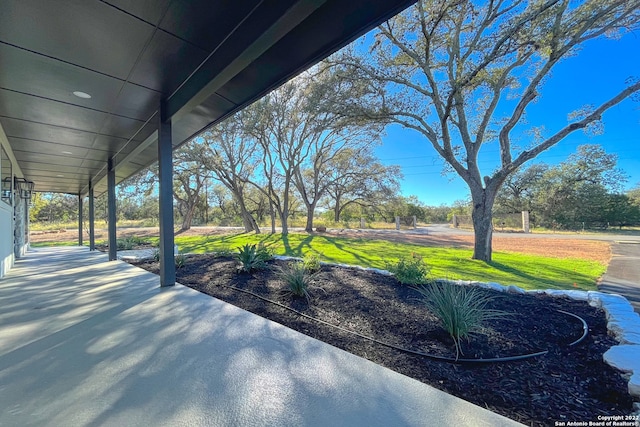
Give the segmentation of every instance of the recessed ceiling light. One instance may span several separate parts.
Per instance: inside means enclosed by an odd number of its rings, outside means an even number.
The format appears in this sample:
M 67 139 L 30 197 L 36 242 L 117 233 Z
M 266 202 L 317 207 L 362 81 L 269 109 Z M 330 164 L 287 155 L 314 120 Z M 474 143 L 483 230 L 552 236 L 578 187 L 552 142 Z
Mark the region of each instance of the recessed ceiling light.
M 92 96 L 84 92 L 80 91 L 74 91 L 73 94 L 74 95 L 80 98 L 86 99 L 90 99 L 91 97 Z
M 64 177 L 64 175 L 60 174 L 55 175 L 58 177 Z
M 63 151 L 60 153 L 69 155 L 73 154 L 72 152 L 68 151 Z

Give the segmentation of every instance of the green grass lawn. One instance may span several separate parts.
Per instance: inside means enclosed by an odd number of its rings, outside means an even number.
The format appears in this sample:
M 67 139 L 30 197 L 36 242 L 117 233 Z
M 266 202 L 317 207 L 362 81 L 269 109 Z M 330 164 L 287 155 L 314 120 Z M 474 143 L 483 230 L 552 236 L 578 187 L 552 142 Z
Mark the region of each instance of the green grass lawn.
M 72 240 L 74 241 L 66 241 L 46 242 L 42 242 L 30 243 L 30 246 L 36 248 L 40 247 L 59 246 L 77 246 L 78 244 L 77 240 Z
M 301 234 L 290 234 L 284 238 L 279 234 L 233 234 L 220 236 L 176 236 L 175 241 L 182 253 L 207 253 L 225 249 L 234 250 L 245 243 L 256 244 L 261 242 L 272 248 L 277 255 L 301 256 L 311 251 L 321 254 L 321 260 L 331 262 L 358 265 L 368 267 L 385 268 L 387 262 L 396 262 L 400 257 L 409 256 L 413 253 L 420 254 L 431 269 L 432 277 L 443 278 L 495 282 L 505 285 L 514 284 L 525 289 L 571 289 L 596 290 L 596 280 L 606 271 L 606 266 L 594 261 L 578 259 L 561 259 L 507 252 L 493 252 L 493 262 L 489 263 L 471 259 L 472 253 L 470 249 L 427 247 L 413 244 L 397 243 L 381 240 L 357 239 L 329 236 Z M 150 238 L 156 245 L 159 238 Z
M 497 282 L 505 285 L 514 284 L 526 289 L 571 289 L 596 290 L 596 281 L 605 271 L 607 267 L 597 262 L 578 259 L 560 259 L 505 252 L 494 252 L 491 264 L 471 259 L 472 251 L 468 249 L 425 247 L 420 245 L 396 243 L 382 240 L 358 239 L 301 234 L 291 234 L 283 238 L 280 234 L 273 235 L 235 234 L 223 236 L 177 236 L 175 240 L 181 252 L 190 253 L 205 253 L 223 249 L 234 249 L 246 243 L 254 244 L 262 242 L 272 248 L 279 255 L 301 256 L 310 251 L 321 254 L 324 261 L 380 268 L 386 268 L 386 262 L 395 262 L 398 258 L 416 253 L 421 254 L 429 266 L 434 277 L 454 279 L 475 280 L 486 282 Z

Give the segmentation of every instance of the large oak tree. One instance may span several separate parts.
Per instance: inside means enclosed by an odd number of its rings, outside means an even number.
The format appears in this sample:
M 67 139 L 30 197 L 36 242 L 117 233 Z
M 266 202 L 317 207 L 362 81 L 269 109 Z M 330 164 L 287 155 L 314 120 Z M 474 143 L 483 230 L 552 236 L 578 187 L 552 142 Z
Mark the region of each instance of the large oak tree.
M 576 53 L 585 41 L 638 28 L 640 0 L 604 0 L 572 1 L 566 0 L 516 1 L 424 0 L 379 27 L 370 48 L 353 48 L 335 56 L 330 62 L 339 69 L 344 83 L 352 85 L 354 97 L 334 101 L 343 114 L 386 123 L 397 123 L 421 133 L 446 162 L 469 186 L 473 205 L 472 215 L 475 233 L 474 259 L 490 261 L 492 253 L 492 208 L 498 190 L 507 177 L 525 163 L 556 144 L 575 131 L 598 125 L 603 112 L 640 90 L 640 81 L 629 81 L 625 88 L 597 106 L 586 107 L 571 115 L 566 125 L 547 134 L 538 133 L 527 147 L 518 147 L 512 142 L 515 134 L 522 135 L 528 126 L 524 120 L 527 109 L 539 96 L 545 80 L 560 61 Z M 487 141 L 499 144 L 499 166 L 484 177 L 478 165 L 479 151 Z

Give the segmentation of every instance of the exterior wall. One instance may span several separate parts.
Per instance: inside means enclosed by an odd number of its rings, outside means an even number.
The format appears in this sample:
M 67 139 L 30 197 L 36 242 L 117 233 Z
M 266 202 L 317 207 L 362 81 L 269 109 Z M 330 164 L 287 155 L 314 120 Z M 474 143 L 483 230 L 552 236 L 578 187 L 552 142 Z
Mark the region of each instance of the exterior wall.
M 4 276 L 13 266 L 16 256 L 24 256 L 28 247 L 28 227 L 28 215 L 29 207 L 27 201 L 17 199 L 14 191 L 13 203 L 10 205 L 0 200 L 0 278 Z M 11 163 L 13 176 L 23 177 L 22 173 L 3 129 L 0 124 L 0 146 L 2 146 L 7 154 Z M 15 215 L 20 213 L 19 228 L 16 229 Z M 15 237 L 17 233 L 21 234 L 21 238 L 17 243 Z

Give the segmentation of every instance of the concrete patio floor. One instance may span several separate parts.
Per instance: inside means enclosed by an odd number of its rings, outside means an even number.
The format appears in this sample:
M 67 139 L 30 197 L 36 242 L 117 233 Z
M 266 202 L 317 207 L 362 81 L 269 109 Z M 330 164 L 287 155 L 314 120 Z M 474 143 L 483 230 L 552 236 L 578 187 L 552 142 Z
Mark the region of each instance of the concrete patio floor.
M 361 358 L 183 286 L 160 289 L 158 277 L 120 261 L 108 262 L 106 255 L 78 247 L 32 249 L 0 283 L 0 408 L 0 426 L 162 426 L 406 426 L 514 426 L 515 422 Z

